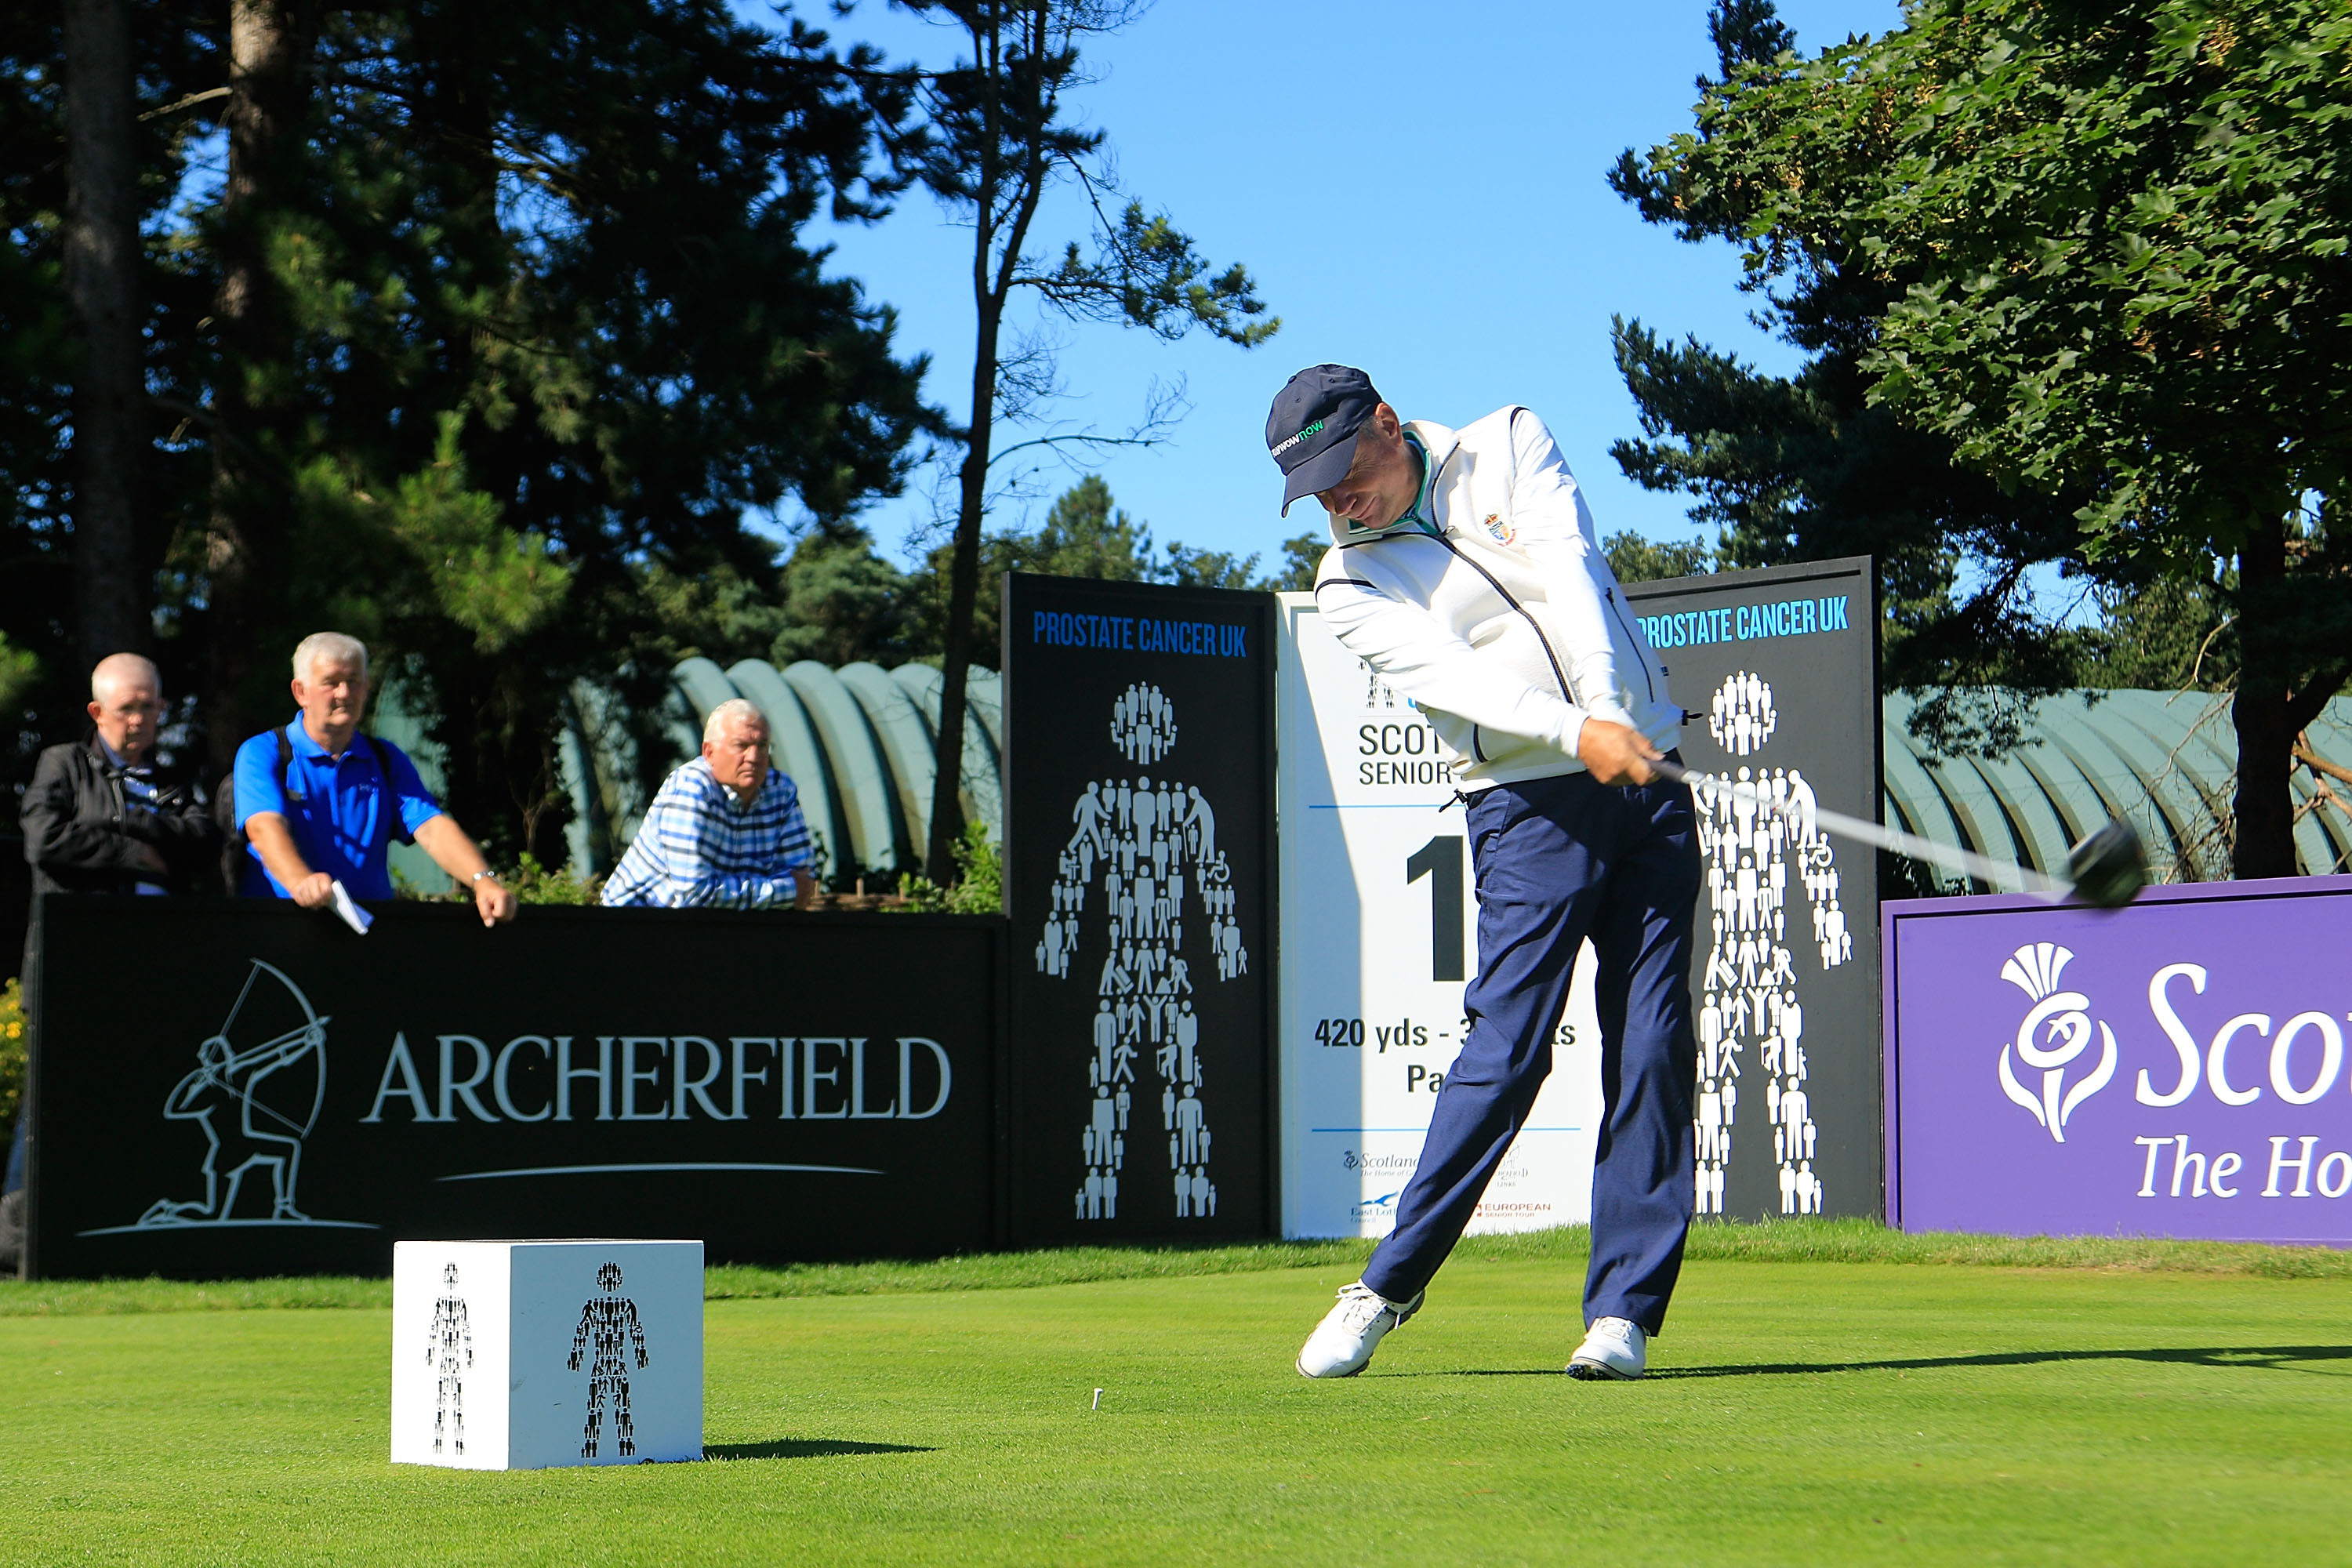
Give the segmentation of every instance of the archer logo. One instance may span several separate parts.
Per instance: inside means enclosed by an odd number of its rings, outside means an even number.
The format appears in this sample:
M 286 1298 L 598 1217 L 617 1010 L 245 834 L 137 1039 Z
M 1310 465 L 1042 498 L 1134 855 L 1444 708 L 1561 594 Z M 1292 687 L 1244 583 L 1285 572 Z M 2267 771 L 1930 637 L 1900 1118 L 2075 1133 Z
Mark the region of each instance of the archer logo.
M 313 1219 L 298 1207 L 298 1185 L 304 1142 L 317 1122 L 325 1094 L 327 1017 L 317 1014 L 299 986 L 278 968 L 256 958 L 220 1028 L 196 1047 L 196 1066 L 175 1085 L 162 1108 L 166 1121 L 194 1124 L 205 1139 L 202 1198 L 159 1198 L 131 1225 L 83 1231 L 85 1236 L 170 1228 L 288 1226 L 379 1228 L 358 1222 Z M 239 1201 L 265 1175 L 268 1184 L 268 1213 L 238 1214 Z M 261 1207 L 248 1199 L 248 1212 Z
M 2011 1066 L 2011 1044 L 2003 1044 L 1998 1068 L 2005 1096 L 2030 1112 L 2060 1142 L 2064 1142 L 2064 1127 L 2078 1106 L 2106 1085 L 2115 1074 L 2119 1050 L 2111 1028 L 2102 1021 L 2096 1027 L 2104 1047 L 2096 1065 L 2069 1089 L 2065 1084 L 2066 1068 L 2083 1057 L 2092 1042 L 2093 1024 L 2087 1014 L 2088 997 L 2082 993 L 2057 989 L 2063 970 L 2075 955 L 2068 948 L 2047 942 L 2021 946 L 2004 964 L 2000 975 L 2024 991 L 2033 1004 L 2017 1028 L 2014 1052 L 2027 1068 L 2042 1069 L 2039 1097 L 2021 1082 Z

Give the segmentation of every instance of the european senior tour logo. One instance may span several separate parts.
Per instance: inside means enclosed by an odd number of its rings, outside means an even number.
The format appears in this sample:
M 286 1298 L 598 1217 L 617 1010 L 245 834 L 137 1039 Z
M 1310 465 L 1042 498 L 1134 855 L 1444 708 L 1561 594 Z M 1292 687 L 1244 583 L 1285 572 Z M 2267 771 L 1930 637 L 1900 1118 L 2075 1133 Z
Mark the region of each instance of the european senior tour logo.
M 2108 1084 L 2116 1069 L 2119 1050 L 2113 1032 L 2104 1021 L 2096 1026 L 2103 1047 L 2095 1067 L 2068 1088 L 2065 1070 L 2084 1057 L 2092 1041 L 2093 1026 L 2084 993 L 2058 990 L 2064 967 L 2075 957 L 2071 949 L 2043 942 L 2020 946 L 2001 968 L 2000 976 L 2021 988 L 2033 1004 L 2016 1030 L 2014 1047 L 2004 1042 L 1998 1065 L 2000 1082 L 2007 1098 L 2031 1113 L 2058 1142 L 2064 1142 L 2064 1127 L 2077 1107 Z M 2011 1049 L 2027 1068 L 2042 1070 L 2039 1098 L 2021 1081 L 2011 1063 Z

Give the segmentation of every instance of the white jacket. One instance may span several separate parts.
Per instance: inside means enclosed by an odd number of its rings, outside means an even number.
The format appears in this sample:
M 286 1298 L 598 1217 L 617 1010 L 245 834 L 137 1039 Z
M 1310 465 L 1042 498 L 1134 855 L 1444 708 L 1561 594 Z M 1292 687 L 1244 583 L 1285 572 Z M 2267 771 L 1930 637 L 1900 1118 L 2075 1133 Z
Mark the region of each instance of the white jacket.
M 1437 473 L 1430 501 L 1442 538 L 1414 529 L 1361 530 L 1337 517 L 1314 588 L 1318 608 L 1341 642 L 1426 714 L 1440 739 L 1460 759 L 1455 776 L 1473 787 L 1584 771 L 1575 753 L 1583 721 L 1592 716 L 1637 729 L 1663 751 L 1675 746 L 1685 713 L 1669 700 L 1665 669 L 1647 643 L 1599 545 L 1589 510 L 1551 436 L 1535 414 L 1515 405 L 1486 416 L 1457 432 L 1422 420 L 1408 423 Z

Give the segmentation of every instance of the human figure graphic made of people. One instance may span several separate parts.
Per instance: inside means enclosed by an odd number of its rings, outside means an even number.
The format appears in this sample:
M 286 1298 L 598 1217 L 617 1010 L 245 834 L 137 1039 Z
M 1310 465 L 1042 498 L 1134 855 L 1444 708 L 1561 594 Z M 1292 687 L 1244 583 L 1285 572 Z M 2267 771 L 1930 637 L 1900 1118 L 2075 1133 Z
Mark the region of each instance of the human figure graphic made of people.
M 1074 1193 L 1074 1216 L 1082 1221 L 1116 1219 L 1139 1093 L 1138 1063 L 1149 1057 L 1168 1143 L 1167 1191 L 1178 1219 L 1207 1219 L 1216 1212 L 1217 1191 L 1210 1176 L 1213 1139 L 1202 1097 L 1205 1078 L 1200 1016 L 1194 1011 L 1195 966 L 1223 984 L 1248 973 L 1249 955 L 1237 918 L 1239 903 L 1227 858 L 1216 848 L 1214 810 L 1197 787 L 1142 774 L 1088 783 L 1072 808 L 1073 834 L 1060 853 L 1047 915 L 1034 954 L 1040 973 L 1068 980 L 1076 970 L 1082 930 L 1089 924 L 1105 938 L 1100 969 L 1087 968 L 1099 998 L 1085 1053 L 1091 1103 L 1079 1140 L 1085 1174 Z M 1114 747 L 1138 767 L 1155 765 L 1173 749 L 1177 730 L 1173 707 L 1158 686 L 1136 682 L 1114 702 L 1109 729 Z M 1090 921 L 1087 900 L 1098 888 L 1101 899 Z
M 1812 1163 L 1818 1134 L 1809 1091 L 1804 1018 L 1785 903 L 1792 870 L 1810 911 L 1812 948 L 1822 973 L 1849 962 L 1853 945 L 1839 900 L 1840 876 L 1831 841 L 1813 825 L 1814 791 L 1798 769 L 1743 763 L 1718 775 L 1796 805 L 1801 825 L 1728 792 L 1700 791 L 1698 829 L 1711 909 L 1711 935 L 1703 969 L 1698 1016 L 1699 1073 L 1696 1109 L 1697 1212 L 1722 1215 L 1744 1061 L 1761 1068 L 1782 1214 L 1820 1214 L 1825 1191 Z M 1727 752 L 1743 759 L 1762 752 L 1780 727 L 1771 687 L 1752 672 L 1739 671 L 1726 679 L 1709 704 L 1709 732 Z
M 443 1294 L 436 1300 L 428 1337 L 426 1361 L 437 1373 L 436 1402 L 432 1451 L 443 1453 L 446 1436 L 454 1455 L 464 1454 L 463 1376 L 472 1364 L 473 1350 L 467 1303 L 458 1292 L 459 1268 L 454 1261 L 443 1266 Z
M 635 1455 L 634 1427 L 630 1405 L 628 1352 L 633 1350 L 637 1370 L 648 1366 L 646 1338 L 633 1300 L 618 1294 L 624 1280 L 620 1266 L 609 1261 L 601 1266 L 596 1276 L 598 1293 L 585 1301 L 575 1330 L 567 1365 L 570 1370 L 580 1370 L 584 1355 L 589 1359 L 590 1378 L 582 1458 L 596 1458 L 606 1405 L 612 1408 L 617 1453 L 624 1458 Z

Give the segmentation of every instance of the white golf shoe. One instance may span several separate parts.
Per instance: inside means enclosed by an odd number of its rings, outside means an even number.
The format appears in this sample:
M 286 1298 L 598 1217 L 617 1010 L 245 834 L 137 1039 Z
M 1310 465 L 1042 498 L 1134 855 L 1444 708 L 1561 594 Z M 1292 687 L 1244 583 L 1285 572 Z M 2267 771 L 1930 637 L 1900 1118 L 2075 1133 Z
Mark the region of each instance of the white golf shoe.
M 1638 1324 L 1619 1317 L 1602 1317 L 1592 1323 L 1582 1344 L 1575 1352 L 1566 1370 L 1570 1376 L 1587 1381 L 1637 1379 L 1645 1373 L 1647 1332 Z
M 1367 1365 L 1382 1336 L 1417 1312 L 1425 1298 L 1425 1291 L 1408 1302 L 1391 1304 L 1359 1281 L 1340 1289 L 1337 1303 L 1307 1338 L 1295 1363 L 1299 1373 L 1311 1379 L 1353 1376 Z

